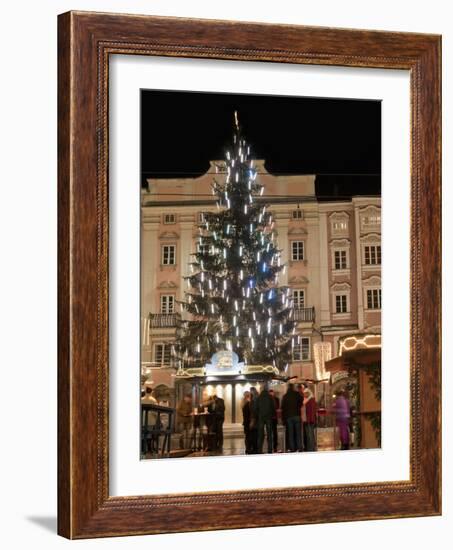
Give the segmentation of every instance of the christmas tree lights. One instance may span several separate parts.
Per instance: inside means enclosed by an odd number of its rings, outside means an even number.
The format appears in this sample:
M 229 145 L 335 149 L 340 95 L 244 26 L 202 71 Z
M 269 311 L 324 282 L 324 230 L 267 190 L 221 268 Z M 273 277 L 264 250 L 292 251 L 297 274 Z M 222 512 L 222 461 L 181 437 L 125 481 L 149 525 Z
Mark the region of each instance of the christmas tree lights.
M 278 286 L 278 275 L 284 269 L 274 235 L 274 221 L 263 200 L 264 186 L 259 183 L 250 147 L 243 136 L 236 113 L 232 145 L 227 149 L 224 165 L 216 170 L 217 174 L 212 185 L 212 192 L 216 199 L 217 211 L 205 213 L 198 227 L 197 252 L 193 254 L 182 308 L 190 314 L 190 320 L 180 320 L 173 353 L 177 365 L 183 368 L 204 366 L 215 352 L 226 350 L 235 351 L 243 363 L 257 365 L 273 365 L 282 371 L 287 364 L 296 340 L 292 296 L 288 287 Z

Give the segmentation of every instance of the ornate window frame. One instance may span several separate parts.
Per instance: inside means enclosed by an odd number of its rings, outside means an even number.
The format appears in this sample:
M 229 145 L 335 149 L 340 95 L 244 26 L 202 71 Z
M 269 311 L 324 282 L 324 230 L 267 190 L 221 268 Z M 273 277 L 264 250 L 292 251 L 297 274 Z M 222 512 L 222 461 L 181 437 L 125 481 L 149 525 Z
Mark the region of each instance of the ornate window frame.
M 308 234 L 307 230 L 303 227 L 299 226 L 295 226 L 290 228 L 287 233 L 288 243 L 288 252 L 289 266 L 293 265 L 293 263 L 307 265 L 307 240 Z M 303 260 L 297 260 L 293 259 L 293 242 L 299 242 L 303 242 Z M 277 229 L 278 232 L 278 226 Z
M 349 235 L 350 229 L 350 214 L 345 211 L 336 211 L 329 214 L 330 231 L 332 236 L 345 236 Z M 335 225 L 337 223 L 345 223 L 345 227 L 336 228 Z
M 166 292 L 160 294 L 159 313 L 164 314 L 172 314 L 176 313 L 176 294 L 174 293 L 170 293 Z M 167 311 L 163 311 L 163 307 L 166 300 L 166 309 L 168 310 L 169 308 L 170 302 L 172 311 Z
M 350 253 L 351 241 L 345 238 L 343 239 L 333 239 L 330 241 L 331 263 L 331 272 L 334 277 L 343 276 L 350 276 L 351 262 Z M 336 269 L 335 264 L 335 252 L 340 252 L 345 250 L 346 254 L 346 268 Z
M 306 243 L 305 239 L 302 239 L 299 238 L 295 239 L 291 239 L 290 242 L 290 261 L 293 262 L 305 262 L 306 260 Z M 302 258 L 294 258 L 294 249 L 293 247 L 295 243 L 302 243 Z
M 163 242 L 165 243 L 161 243 L 160 260 L 160 265 L 165 268 L 168 267 L 175 267 L 177 264 L 177 255 L 178 251 L 177 244 L 174 242 Z M 170 247 L 170 246 L 174 248 L 174 262 L 170 263 L 164 263 L 165 247 Z
M 372 313 L 375 312 L 380 312 L 382 308 L 382 301 L 381 304 L 381 308 L 368 308 L 367 291 L 370 290 L 381 290 L 382 286 L 382 282 L 381 277 L 377 275 L 374 275 L 362 281 L 363 295 L 363 299 L 364 311 Z
M 340 283 L 335 283 L 330 287 L 331 301 L 331 314 L 332 320 L 336 320 L 351 319 L 351 284 L 345 281 Z M 336 312 L 336 297 L 342 295 L 346 295 L 347 311 L 345 312 Z
M 380 232 L 381 222 L 381 207 L 373 204 L 359 209 L 359 213 L 360 227 L 361 232 L 369 232 L 371 231 L 376 232 L 378 229 Z M 373 216 L 379 216 L 379 222 L 373 223 L 365 223 L 365 220 Z
M 361 257 L 362 265 L 361 264 L 362 271 L 381 271 L 382 259 L 380 264 L 365 264 L 365 246 L 381 246 L 381 234 L 374 232 L 361 237 L 360 240 L 361 253 Z M 382 247 L 381 249 L 381 259 L 382 257 Z

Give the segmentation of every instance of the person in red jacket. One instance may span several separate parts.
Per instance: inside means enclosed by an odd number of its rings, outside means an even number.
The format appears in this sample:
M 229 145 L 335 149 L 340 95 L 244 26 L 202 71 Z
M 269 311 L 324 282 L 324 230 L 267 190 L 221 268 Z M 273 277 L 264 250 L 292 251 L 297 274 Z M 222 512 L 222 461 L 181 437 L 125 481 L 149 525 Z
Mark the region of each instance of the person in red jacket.
M 312 451 L 316 451 L 317 449 L 315 434 L 315 430 L 317 418 L 317 412 L 316 401 L 312 392 L 309 388 L 305 388 L 304 393 L 304 402 L 306 419 L 303 425 L 305 440 L 305 450 L 309 452 Z

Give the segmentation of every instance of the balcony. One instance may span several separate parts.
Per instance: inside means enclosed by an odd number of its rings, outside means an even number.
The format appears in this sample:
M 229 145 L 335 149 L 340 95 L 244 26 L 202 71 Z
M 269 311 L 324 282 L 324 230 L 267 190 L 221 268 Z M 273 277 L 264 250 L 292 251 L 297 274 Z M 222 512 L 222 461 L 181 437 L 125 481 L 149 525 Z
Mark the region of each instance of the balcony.
M 302 308 L 294 309 L 294 320 L 300 322 L 314 322 L 315 318 L 315 308 L 313 307 L 308 307 L 306 308 Z
M 164 314 L 159 313 L 155 314 L 149 314 L 150 324 L 150 328 L 175 328 L 180 317 L 179 313 Z M 293 319 L 298 322 L 314 322 L 315 318 L 315 307 L 309 307 L 307 308 L 302 308 L 294 309 Z
M 171 328 L 176 327 L 177 322 L 181 315 L 177 313 L 166 314 L 159 313 L 155 314 L 149 314 L 150 324 L 150 328 Z

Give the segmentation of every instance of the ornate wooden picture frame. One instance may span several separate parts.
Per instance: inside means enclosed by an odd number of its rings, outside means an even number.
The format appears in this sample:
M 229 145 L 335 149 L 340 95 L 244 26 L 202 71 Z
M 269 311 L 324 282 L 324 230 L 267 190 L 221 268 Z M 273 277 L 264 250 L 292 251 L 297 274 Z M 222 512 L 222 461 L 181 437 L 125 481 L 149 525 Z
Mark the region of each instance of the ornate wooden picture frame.
M 58 278 L 59 305 L 58 382 L 58 533 L 69 538 L 81 538 L 205 530 L 437 515 L 441 513 L 441 347 L 440 324 L 441 284 L 440 234 L 441 190 L 440 78 L 441 40 L 437 35 L 335 29 L 81 12 L 68 12 L 59 17 L 58 194 L 59 267 Z M 108 120 L 109 55 L 164 56 L 409 70 L 410 74 L 411 129 L 410 394 L 410 480 L 340 485 L 121 497 L 109 495 L 109 425 L 108 421 L 109 353 L 109 291 Z

